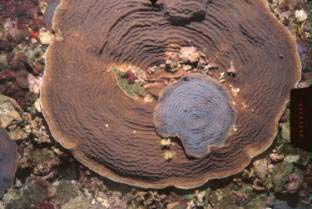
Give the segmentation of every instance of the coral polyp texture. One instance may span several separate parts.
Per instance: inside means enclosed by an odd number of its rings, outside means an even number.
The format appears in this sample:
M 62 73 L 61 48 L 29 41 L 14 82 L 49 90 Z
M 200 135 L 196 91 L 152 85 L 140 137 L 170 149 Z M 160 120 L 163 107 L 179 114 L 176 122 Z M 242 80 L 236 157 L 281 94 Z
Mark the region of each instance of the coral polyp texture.
M 209 146 L 214 145 L 221 145 L 225 140 L 227 136 L 231 125 L 234 125 L 234 112 L 230 103 L 230 99 L 225 91 L 218 85 L 214 81 L 203 78 L 199 75 L 194 75 L 185 77 L 175 84 L 171 85 L 165 89 L 159 99 L 159 103 L 154 113 L 154 121 L 157 131 L 161 136 L 168 137 L 177 137 L 181 139 L 184 149 L 189 156 L 200 158 L 203 157 L 209 153 Z
M 92 170 L 112 180 L 145 188 L 162 188 L 170 186 L 181 188 L 193 188 L 201 185 L 211 179 L 227 177 L 243 170 L 250 162 L 252 158 L 267 149 L 272 143 L 277 132 L 278 121 L 284 110 L 289 98 L 289 90 L 295 87 L 300 78 L 300 64 L 296 50 L 295 41 L 285 28 L 271 14 L 264 0 L 208 0 L 158 0 L 154 6 L 147 0 L 87 0 L 61 0 L 54 14 L 53 23 L 55 37 L 47 52 L 46 61 L 46 68 L 41 94 L 43 113 L 54 138 L 66 148 L 70 150 L 77 159 Z M 147 72 L 149 68 L 164 63 L 167 55 L 189 45 L 204 53 L 210 63 L 219 68 L 201 74 L 199 78 L 193 78 L 191 73 L 174 82 L 164 82 L 158 104 L 157 99 L 147 101 L 126 95 L 119 85 L 126 87 L 133 83 L 137 85 L 134 74 L 128 71 L 126 80 L 117 80 L 112 68 L 125 65 L 137 66 Z M 161 145 L 162 138 L 168 135 L 181 137 L 172 142 L 168 152 Z M 179 102 L 177 109 L 166 115 L 166 108 L 170 109 L 175 108 L 173 102 Z M 191 78 L 190 84 L 184 84 L 183 78 Z M 187 114 L 179 113 L 185 108 L 191 111 Z M 169 126 L 158 125 L 163 121 L 168 122 Z M 195 88 L 186 88 L 193 84 Z M 188 94 L 187 99 L 182 98 Z

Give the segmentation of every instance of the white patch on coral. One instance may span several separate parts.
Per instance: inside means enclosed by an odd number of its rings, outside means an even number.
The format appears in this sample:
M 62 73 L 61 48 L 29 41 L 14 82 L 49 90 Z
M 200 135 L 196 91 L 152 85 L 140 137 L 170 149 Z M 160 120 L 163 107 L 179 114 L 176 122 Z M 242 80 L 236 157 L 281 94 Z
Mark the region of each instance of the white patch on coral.
M 44 45 L 48 45 L 51 41 L 52 40 L 52 36 L 51 32 L 44 28 L 41 28 L 39 32 L 39 37 L 40 43 Z
M 306 20 L 308 16 L 306 12 L 302 9 L 300 10 L 296 10 L 295 13 L 295 17 L 298 22 L 302 22 Z

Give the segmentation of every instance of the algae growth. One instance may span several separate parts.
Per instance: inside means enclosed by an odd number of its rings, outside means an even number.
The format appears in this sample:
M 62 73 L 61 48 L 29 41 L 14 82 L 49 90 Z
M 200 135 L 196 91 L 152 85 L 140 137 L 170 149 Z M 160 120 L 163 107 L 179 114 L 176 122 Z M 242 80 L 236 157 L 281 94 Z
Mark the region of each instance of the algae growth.
M 144 88 L 140 83 L 132 82 L 134 83 L 130 82 L 127 78 L 127 73 L 125 72 L 123 72 L 116 68 L 111 69 L 114 73 L 116 77 L 117 83 L 120 89 L 127 95 L 131 97 L 136 97 L 143 94 L 144 90 Z

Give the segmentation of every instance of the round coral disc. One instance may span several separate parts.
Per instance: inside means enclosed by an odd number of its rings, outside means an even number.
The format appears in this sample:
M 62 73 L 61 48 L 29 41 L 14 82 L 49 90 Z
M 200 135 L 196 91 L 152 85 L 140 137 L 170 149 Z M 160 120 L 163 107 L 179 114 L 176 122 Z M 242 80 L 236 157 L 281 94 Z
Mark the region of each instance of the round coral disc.
M 228 134 L 230 126 L 233 124 L 234 118 L 234 111 L 229 102 L 229 96 L 221 86 L 212 80 L 199 75 L 194 75 L 185 77 L 175 84 L 168 86 L 158 100 L 159 102 L 154 113 L 154 121 L 157 131 L 161 136 L 168 137 L 179 137 L 181 140 L 187 155 L 199 158 L 203 157 L 209 153 L 211 145 L 219 145 L 224 142 Z

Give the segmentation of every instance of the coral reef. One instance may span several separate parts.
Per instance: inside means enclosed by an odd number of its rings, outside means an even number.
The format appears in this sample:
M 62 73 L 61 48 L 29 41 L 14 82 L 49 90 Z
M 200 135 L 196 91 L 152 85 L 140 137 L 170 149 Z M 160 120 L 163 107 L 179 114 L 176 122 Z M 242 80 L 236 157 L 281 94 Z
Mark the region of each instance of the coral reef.
M 0 99 L 0 123 L 7 131 L 12 139 L 16 140 L 18 155 L 16 177 L 12 186 L 0 201 L 0 209 L 149 209 L 245 209 L 295 209 L 310 209 L 312 205 L 312 166 L 310 154 L 300 149 L 293 147 L 290 143 L 288 123 L 290 118 L 287 110 L 279 122 L 279 132 L 272 146 L 265 152 L 259 156 L 245 169 L 240 173 L 234 176 L 220 180 L 215 180 L 195 190 L 183 191 L 171 188 L 163 190 L 145 190 L 114 183 L 94 173 L 75 160 L 70 153 L 54 141 L 43 118 L 37 89 L 43 72 L 46 43 L 49 38 L 40 38 L 42 32 L 46 35 L 43 23 L 46 2 L 42 0 L 38 2 L 30 0 L 17 1 L 13 0 L 0 0 L 0 93 L 12 98 L 0 96 L 6 100 Z M 296 35 L 302 61 L 303 73 L 300 85 L 304 86 L 311 83 L 311 43 L 312 39 L 311 14 L 305 19 L 304 13 L 312 12 L 312 4 L 304 0 L 269 0 L 270 6 L 274 14 Z M 158 144 L 163 154 L 165 149 L 171 151 L 174 147 L 173 139 L 159 139 Z M 184 69 L 194 68 L 193 65 L 182 64 L 179 60 L 177 64 L 188 66 Z M 216 68 L 215 63 L 207 63 L 212 70 Z M 179 77 L 183 75 L 178 74 L 168 74 L 172 77 Z M 164 83 L 171 80 L 166 74 Z M 223 81 L 225 76 L 218 75 L 219 80 Z M 296 21 L 296 13 L 298 9 L 297 15 L 302 22 Z M 199 65 L 204 60 L 200 57 Z M 161 1 L 157 1 L 155 8 Z M 176 64 L 167 63 L 172 66 Z

